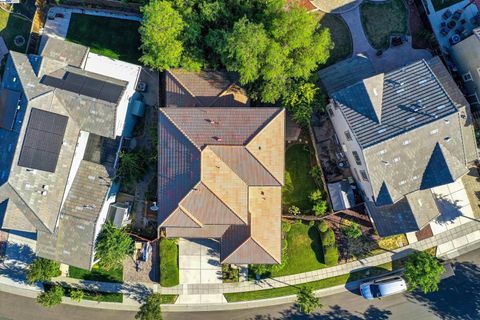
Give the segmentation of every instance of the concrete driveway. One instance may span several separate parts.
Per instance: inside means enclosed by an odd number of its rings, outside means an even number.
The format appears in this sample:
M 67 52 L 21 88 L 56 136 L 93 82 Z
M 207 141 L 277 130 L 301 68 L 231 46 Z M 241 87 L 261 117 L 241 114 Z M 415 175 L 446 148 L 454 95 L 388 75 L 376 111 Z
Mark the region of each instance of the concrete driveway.
M 179 258 L 180 280 L 180 284 L 218 283 L 222 283 L 221 274 L 222 276 L 219 252 L 220 252 L 220 245 L 217 241 L 208 239 L 179 239 Z

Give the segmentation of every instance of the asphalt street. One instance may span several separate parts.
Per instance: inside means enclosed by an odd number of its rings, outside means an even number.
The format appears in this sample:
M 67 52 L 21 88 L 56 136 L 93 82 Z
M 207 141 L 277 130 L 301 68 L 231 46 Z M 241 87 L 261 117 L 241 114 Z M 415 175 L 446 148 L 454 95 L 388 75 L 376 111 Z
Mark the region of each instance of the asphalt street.
M 480 320 L 480 249 L 457 258 L 454 262 L 456 276 L 441 281 L 438 292 L 426 295 L 417 292 L 394 296 L 370 302 L 363 299 L 355 293 L 348 292 L 322 298 L 323 307 L 313 315 L 307 316 L 299 314 L 293 305 L 285 305 L 256 309 L 220 312 L 164 313 L 164 320 L 224 320 L 266 320 L 289 319 L 318 319 L 333 320 L 337 319 L 356 320 L 380 320 L 391 319 L 424 320 L 436 319 L 455 320 Z M 72 319 L 105 320 L 134 319 L 134 313 L 126 312 L 94 309 L 62 305 L 47 309 L 41 307 L 32 299 L 4 293 L 0 293 L 0 320 L 18 320 L 33 319 L 37 320 Z

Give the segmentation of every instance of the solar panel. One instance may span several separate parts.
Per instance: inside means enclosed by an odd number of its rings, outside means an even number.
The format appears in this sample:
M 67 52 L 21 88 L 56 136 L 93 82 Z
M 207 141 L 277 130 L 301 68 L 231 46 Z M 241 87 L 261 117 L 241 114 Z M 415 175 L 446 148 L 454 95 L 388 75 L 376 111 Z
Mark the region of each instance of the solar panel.
M 16 115 L 18 110 L 17 109 L 18 103 L 20 99 L 21 94 L 19 92 L 13 91 L 6 89 L 1 89 L 0 94 L 0 128 L 6 129 L 11 131 L 15 122 Z
M 23 143 L 18 164 L 19 166 L 51 172 L 55 172 L 56 167 L 64 136 L 68 120 L 68 117 L 58 114 L 41 110 L 40 109 L 32 108 Z
M 71 72 L 65 72 L 63 78 L 59 78 L 49 75 L 44 76 L 41 82 L 46 85 L 72 92 L 94 98 L 113 103 L 117 103 L 121 96 L 124 90 L 123 86 L 101 80 L 96 79 L 83 75 L 78 74 Z

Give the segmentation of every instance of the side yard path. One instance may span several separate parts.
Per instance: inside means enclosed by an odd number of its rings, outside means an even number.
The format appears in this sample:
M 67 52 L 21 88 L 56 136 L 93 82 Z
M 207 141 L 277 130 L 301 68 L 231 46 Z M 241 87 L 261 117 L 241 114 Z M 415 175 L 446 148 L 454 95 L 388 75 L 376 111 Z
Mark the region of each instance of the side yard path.
M 207 284 L 192 284 L 188 285 L 188 292 L 207 293 L 211 294 L 218 293 L 229 293 L 261 290 L 277 288 L 305 283 L 345 274 L 367 267 L 372 267 L 395 260 L 401 259 L 409 254 L 414 250 L 420 251 L 446 243 L 451 242 L 454 248 L 461 247 L 480 240 L 480 223 L 477 221 L 471 221 L 451 229 L 427 239 L 419 241 L 399 249 L 337 266 L 299 274 L 266 279 L 259 281 L 250 281 L 239 283 Z M 181 294 L 184 289 L 182 285 L 169 288 L 161 288 L 161 294 Z

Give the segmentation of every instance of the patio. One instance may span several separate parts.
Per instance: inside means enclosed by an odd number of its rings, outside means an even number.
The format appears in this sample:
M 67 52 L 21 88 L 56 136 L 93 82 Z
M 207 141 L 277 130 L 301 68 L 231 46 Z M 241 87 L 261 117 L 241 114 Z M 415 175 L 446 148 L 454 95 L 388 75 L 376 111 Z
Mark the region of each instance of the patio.
M 480 26 L 480 12 L 479 10 L 480 2 L 468 0 L 459 1 L 437 11 L 435 9 L 434 0 L 427 0 L 425 3 L 429 19 L 438 42 L 442 51 L 447 52 L 450 47 L 471 35 L 474 28 Z

